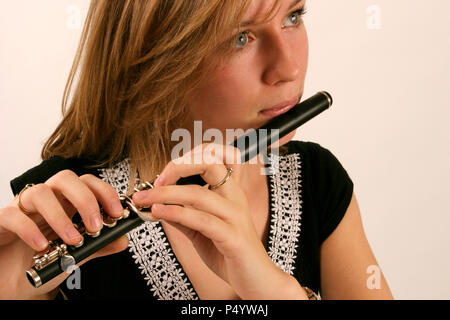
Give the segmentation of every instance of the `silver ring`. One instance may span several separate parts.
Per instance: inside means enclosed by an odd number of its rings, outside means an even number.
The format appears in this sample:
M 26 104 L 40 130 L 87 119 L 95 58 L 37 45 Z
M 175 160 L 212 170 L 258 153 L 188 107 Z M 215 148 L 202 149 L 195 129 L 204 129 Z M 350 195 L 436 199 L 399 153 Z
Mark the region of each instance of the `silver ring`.
M 209 185 L 208 188 L 209 190 L 213 190 L 216 189 L 221 186 L 231 177 L 231 173 L 233 172 L 232 168 L 228 168 L 227 170 L 227 174 L 223 180 L 217 184 L 215 185 Z

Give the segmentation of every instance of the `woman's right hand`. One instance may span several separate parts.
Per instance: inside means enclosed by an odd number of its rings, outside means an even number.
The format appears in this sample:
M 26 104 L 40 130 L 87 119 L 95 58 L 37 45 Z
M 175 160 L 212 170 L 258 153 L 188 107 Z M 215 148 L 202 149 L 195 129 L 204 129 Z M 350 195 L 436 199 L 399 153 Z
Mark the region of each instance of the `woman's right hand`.
M 27 279 L 26 272 L 32 265 L 32 259 L 36 252 L 46 249 L 49 240 L 60 238 L 68 245 L 73 245 L 80 242 L 81 236 L 72 223 L 71 219 L 78 211 L 88 232 L 96 232 L 102 228 L 102 221 L 99 206 L 99 202 L 107 214 L 114 218 L 120 217 L 124 212 L 118 195 L 113 187 L 93 175 L 88 174 L 78 177 L 73 171 L 64 170 L 59 172 L 43 183 L 32 186 L 23 192 L 21 196 L 21 205 L 28 213 L 24 213 L 18 206 L 18 196 L 5 208 L 0 209 L 0 299 L 28 299 L 51 298 L 55 296 L 59 285 L 70 275 L 65 272 L 38 288 L 34 288 Z M 77 264 L 79 266 L 94 258 L 119 252 L 127 248 L 129 239 L 124 235 L 104 248 Z

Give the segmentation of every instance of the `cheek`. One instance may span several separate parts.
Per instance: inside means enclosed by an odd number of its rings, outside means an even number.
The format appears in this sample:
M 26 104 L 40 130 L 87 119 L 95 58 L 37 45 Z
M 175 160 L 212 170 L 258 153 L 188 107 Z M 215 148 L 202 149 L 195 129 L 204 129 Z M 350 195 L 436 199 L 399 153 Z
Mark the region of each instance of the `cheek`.
M 238 66 L 229 66 L 223 67 L 217 70 L 218 73 L 214 80 L 210 89 L 214 90 L 218 93 L 224 95 L 222 94 L 231 95 L 240 95 L 242 90 L 242 85 L 245 81 L 245 77 L 242 72 L 237 71 L 242 69 Z
M 302 40 L 300 41 L 299 42 L 299 48 L 296 50 L 300 50 L 298 51 L 301 52 L 302 65 L 303 65 L 305 72 L 306 72 L 308 66 L 309 54 L 309 44 L 308 35 L 306 29 L 304 29 L 304 32 L 302 36 Z
M 196 94 L 196 100 L 200 106 L 209 107 L 209 110 L 215 106 L 220 107 L 221 110 L 227 109 L 230 111 L 233 109 L 238 109 L 239 105 L 238 101 L 242 101 L 245 97 L 248 90 L 246 86 L 245 77 L 238 73 L 233 68 L 227 67 L 220 67 L 215 72 L 215 76 L 201 86 Z

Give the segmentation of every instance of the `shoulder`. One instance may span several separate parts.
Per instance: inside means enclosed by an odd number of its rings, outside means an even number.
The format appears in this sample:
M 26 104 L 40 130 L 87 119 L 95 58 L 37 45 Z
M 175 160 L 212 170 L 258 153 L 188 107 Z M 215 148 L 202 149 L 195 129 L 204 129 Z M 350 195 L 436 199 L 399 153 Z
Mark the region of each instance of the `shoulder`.
M 318 143 L 310 141 L 291 140 L 285 144 L 286 149 L 288 154 L 295 153 L 306 153 L 310 154 L 311 153 L 329 150 L 324 147 Z
M 305 163 L 305 161 L 310 164 L 312 169 L 319 169 L 328 166 L 339 166 L 340 164 L 338 160 L 334 154 L 327 148 L 315 142 L 307 141 L 291 140 L 283 146 L 285 150 L 285 153 L 280 152 L 280 155 L 285 155 L 298 154 Z
M 350 203 L 354 189 L 354 184 L 349 174 L 343 165 L 331 151 L 317 143 L 311 142 L 295 141 L 291 141 L 285 145 L 288 149 L 288 154 L 298 154 L 300 159 L 300 165 L 304 177 L 303 186 L 308 189 L 313 201 L 316 214 L 319 219 L 320 231 L 320 240 L 322 242 L 330 235 L 344 215 Z
M 353 189 L 353 181 L 341 162 L 330 150 L 315 142 L 291 140 L 283 146 L 286 150 L 284 153 L 280 151 L 280 157 L 287 159 L 290 157 L 298 158 L 294 161 L 288 161 L 288 164 L 300 166 L 302 173 L 306 180 L 308 186 L 314 195 L 318 198 L 321 203 L 324 198 L 329 198 L 331 194 L 341 198 L 345 192 L 345 199 L 351 195 L 350 193 Z
M 306 166 L 303 166 L 303 170 L 308 170 L 314 176 L 316 183 L 327 182 L 336 182 L 343 181 L 351 183 L 350 176 L 339 159 L 327 148 L 315 142 L 292 140 L 285 144 L 287 150 L 286 155 L 293 154 L 299 154 L 301 161 Z
M 14 195 L 19 193 L 25 185 L 31 183 L 36 184 L 44 182 L 57 173 L 64 170 L 70 170 L 74 172 L 78 175 L 81 175 L 89 173 L 93 174 L 97 174 L 97 169 L 93 168 L 89 160 L 76 158 L 69 158 L 69 159 L 56 156 L 51 158 L 44 160 L 39 164 L 23 173 L 9 182 Z

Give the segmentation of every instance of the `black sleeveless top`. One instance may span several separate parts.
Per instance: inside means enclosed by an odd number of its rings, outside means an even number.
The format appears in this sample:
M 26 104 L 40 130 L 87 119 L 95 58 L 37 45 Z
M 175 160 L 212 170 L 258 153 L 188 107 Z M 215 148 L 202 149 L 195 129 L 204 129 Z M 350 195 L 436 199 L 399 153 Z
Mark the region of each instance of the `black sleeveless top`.
M 281 155 L 270 154 L 268 158 L 272 172 L 267 175 L 269 191 L 269 232 L 266 246 L 268 255 L 277 266 L 285 272 L 295 277 L 302 286 L 308 287 L 320 296 L 320 246 L 336 228 L 346 212 L 353 193 L 353 182 L 341 164 L 329 150 L 316 143 L 293 140 L 285 144 L 288 151 Z M 188 278 L 174 253 L 163 229 L 159 222 L 147 222 L 128 233 L 129 243 L 128 249 L 112 255 L 92 260 L 79 267 L 79 284 L 70 277 L 59 286 L 69 299 L 102 299 L 126 297 L 132 299 L 199 299 L 194 287 Z M 42 183 L 59 171 L 69 169 L 80 175 L 87 173 L 93 174 L 112 185 L 119 192 L 126 193 L 130 172 L 129 162 L 127 159 L 109 168 L 87 169 L 87 160 L 54 157 L 29 170 L 25 173 L 11 181 L 11 187 L 15 195 L 28 183 Z

